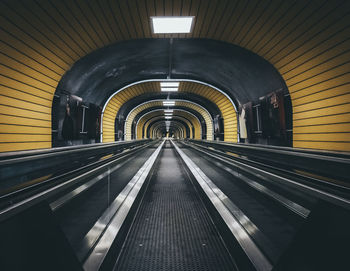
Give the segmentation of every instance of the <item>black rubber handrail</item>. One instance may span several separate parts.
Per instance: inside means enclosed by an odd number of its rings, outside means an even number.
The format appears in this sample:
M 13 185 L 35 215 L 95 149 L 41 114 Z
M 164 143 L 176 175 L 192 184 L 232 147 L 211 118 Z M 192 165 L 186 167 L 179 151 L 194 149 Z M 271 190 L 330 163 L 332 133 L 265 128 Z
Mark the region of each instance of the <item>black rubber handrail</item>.
M 350 153 L 345 153 L 311 150 L 288 148 L 284 147 L 268 146 L 229 143 L 225 142 L 220 142 L 200 140 L 188 140 L 191 142 L 204 146 L 209 147 L 226 152 L 230 152 L 248 157 L 264 163 L 268 163 L 286 168 L 290 168 L 294 170 L 303 170 L 307 172 L 334 179 L 350 183 L 349 173 L 350 171 Z
M 58 148 L 34 151 L 27 151 L 4 154 L 1 156 L 8 158 L 6 159 L 0 160 L 0 195 L 5 193 L 7 191 L 11 191 L 13 187 L 20 187 L 33 180 L 51 174 L 55 175 L 60 174 L 62 170 L 71 170 L 98 160 L 105 156 L 115 154 L 127 149 L 143 145 L 153 141 L 151 140 L 135 140 L 133 141 L 119 142 L 100 144 L 94 144 L 70 147 Z
M 81 184 L 88 180 L 91 177 L 104 171 L 112 164 L 127 158 L 133 155 L 148 146 L 155 144 L 158 141 L 144 140 L 142 145 L 138 144 L 136 148 L 131 149 L 127 152 L 114 155 L 104 160 L 95 162 L 62 175 L 35 185 L 32 187 L 28 187 L 20 191 L 16 191 L 9 195 L 5 195 L 0 198 L 0 221 L 25 209 L 41 201 L 47 200 L 63 192 L 66 193 L 77 184 Z

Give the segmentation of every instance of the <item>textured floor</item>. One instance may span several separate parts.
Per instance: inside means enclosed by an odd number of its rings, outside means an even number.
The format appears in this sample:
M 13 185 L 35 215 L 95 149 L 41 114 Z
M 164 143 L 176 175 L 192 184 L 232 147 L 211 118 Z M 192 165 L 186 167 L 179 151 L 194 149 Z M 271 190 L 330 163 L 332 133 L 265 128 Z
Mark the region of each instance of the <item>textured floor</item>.
M 175 155 L 175 150 L 169 147 L 171 143 L 167 142 L 157 165 L 149 187 L 122 251 L 115 270 L 139 271 L 144 270 L 165 270 L 169 271 L 204 270 L 235 270 L 233 263 L 222 242 L 204 207 L 190 181 L 185 174 L 179 159 Z

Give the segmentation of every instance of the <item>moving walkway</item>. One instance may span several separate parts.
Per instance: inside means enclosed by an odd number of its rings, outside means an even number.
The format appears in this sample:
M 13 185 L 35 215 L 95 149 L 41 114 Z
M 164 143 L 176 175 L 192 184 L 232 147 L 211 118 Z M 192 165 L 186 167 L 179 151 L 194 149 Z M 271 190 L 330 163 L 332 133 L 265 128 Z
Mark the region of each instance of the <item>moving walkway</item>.
M 33 268 L 37 270 L 270 270 L 285 270 L 300 249 L 300 239 L 308 241 L 310 228 L 319 227 L 315 232 L 326 231 L 325 225 L 316 225 L 321 219 L 335 219 L 343 242 L 336 241 L 338 247 L 327 262 L 332 262 L 332 267 L 341 266 L 345 258 L 338 253 L 350 235 L 345 230 L 349 224 L 349 187 L 343 169 L 349 165 L 349 158 L 344 154 L 318 154 L 306 151 L 284 154 L 286 158 L 296 154 L 302 159 L 311 155 L 313 163 L 317 160 L 338 158 L 337 163 L 328 163 L 341 169 L 334 174 L 323 169 L 321 173 L 298 168 L 298 163 L 285 165 L 281 157 L 284 150 L 279 150 L 279 159 L 262 161 L 264 156 L 254 156 L 253 150 L 234 150 L 237 144 L 218 146 L 216 142 L 163 140 L 159 141 L 144 140 L 127 143 L 115 143 L 108 146 L 97 145 L 89 148 L 69 148 L 30 154 L 14 154 L 10 157 L 0 157 L 1 174 L 15 181 L 25 171 L 26 177 L 21 177 L 14 187 L 5 186 L 2 191 L 0 221 L 1 231 L 9 233 L 1 244 L 2 270 L 20 270 Z M 31 172 L 29 164 L 34 161 L 43 167 L 40 171 L 36 166 Z M 53 158 L 47 166 L 41 162 L 49 157 Z M 63 156 L 68 158 L 60 167 Z M 294 261 L 300 266 L 306 261 Z M 30 234 L 32 238 L 18 238 Z M 320 215 L 320 207 L 326 214 Z M 329 240 L 324 237 L 325 247 Z M 40 179 L 40 174 L 49 177 Z M 268 152 L 257 147 L 257 151 Z

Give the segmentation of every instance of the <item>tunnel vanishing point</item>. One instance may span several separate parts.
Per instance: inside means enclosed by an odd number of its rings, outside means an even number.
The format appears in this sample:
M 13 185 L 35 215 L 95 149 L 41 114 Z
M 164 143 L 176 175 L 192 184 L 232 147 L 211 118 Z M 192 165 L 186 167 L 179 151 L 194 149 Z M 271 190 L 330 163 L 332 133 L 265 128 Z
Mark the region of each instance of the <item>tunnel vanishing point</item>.
M 0 0 L 0 270 L 19 271 L 111 271 L 312 271 L 349 270 L 350 212 L 350 0 Z

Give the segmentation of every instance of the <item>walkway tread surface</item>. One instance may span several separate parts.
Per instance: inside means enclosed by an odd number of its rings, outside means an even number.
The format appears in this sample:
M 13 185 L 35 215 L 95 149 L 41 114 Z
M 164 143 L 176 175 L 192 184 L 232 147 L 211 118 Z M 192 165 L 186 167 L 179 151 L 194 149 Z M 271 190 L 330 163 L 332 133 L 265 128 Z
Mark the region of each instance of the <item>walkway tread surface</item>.
M 234 264 L 204 206 L 183 168 L 184 167 L 168 140 L 164 146 L 142 203 L 135 219 L 114 270 L 142 271 L 151 270 L 165 270 L 169 271 L 176 270 L 190 271 L 223 270 L 235 270 Z

